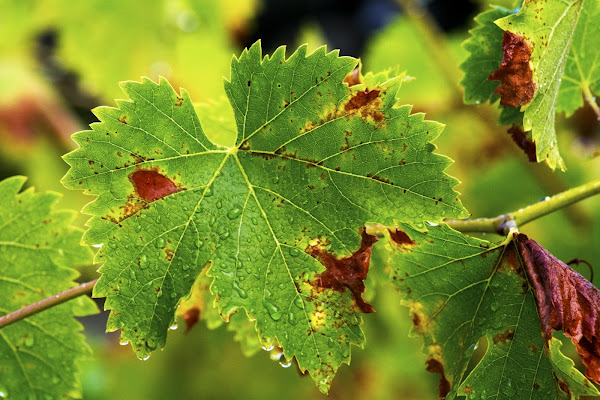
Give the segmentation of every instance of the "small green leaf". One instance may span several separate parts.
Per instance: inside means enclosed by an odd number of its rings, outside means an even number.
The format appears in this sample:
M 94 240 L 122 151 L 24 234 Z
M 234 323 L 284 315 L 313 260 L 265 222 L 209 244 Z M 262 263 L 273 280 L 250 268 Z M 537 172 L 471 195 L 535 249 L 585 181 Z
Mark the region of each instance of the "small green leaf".
M 523 127 L 525 131 L 532 131 L 532 137 L 536 144 L 537 160 L 544 161 L 554 170 L 557 166 L 564 171 L 565 166 L 558 150 L 555 129 L 555 114 L 557 109 L 559 89 L 567 60 L 571 43 L 583 4 L 583 0 L 545 2 L 529 1 L 524 3 L 519 13 L 501 19 L 496 22 L 499 27 L 523 38 L 529 43 L 532 48 L 530 63 L 533 70 L 533 81 L 535 85 L 535 93 L 531 102 L 522 106 L 524 113 Z
M 35 193 L 31 189 L 18 194 L 25 181 L 25 177 L 14 177 L 0 181 L 0 192 L 4 196 L 0 205 L 0 294 L 0 316 L 4 315 L 74 286 L 73 279 L 79 274 L 70 267 L 91 262 L 91 250 L 79 245 L 82 232 L 68 225 L 76 214 L 70 211 L 54 211 L 59 195 L 54 193 Z M 77 332 L 83 327 L 72 317 L 88 315 L 97 312 L 95 305 L 88 297 L 80 297 L 0 329 L 0 390 L 2 398 L 81 398 L 78 362 L 90 356 L 91 352 L 82 335 Z
M 524 276 L 524 269 L 515 244 L 510 240 L 495 244 L 466 236 L 443 225 L 431 227 L 427 233 L 402 224 L 397 232 L 390 234 L 392 280 L 405 295 L 402 303 L 411 309 L 415 332 L 423 337 L 428 369 L 441 374 L 439 388 L 441 397 L 452 400 L 458 396 L 490 399 L 561 399 L 567 397 L 562 388 L 568 388 L 572 394 L 599 395 L 595 388 L 559 351 L 551 341 L 551 353 L 546 348 L 540 330 L 540 322 L 533 293 Z M 467 378 L 463 378 L 475 348 L 482 337 L 487 337 L 488 351 Z M 554 376 L 563 381 L 561 385 Z
M 64 157 L 72 167 L 64 179 L 66 187 L 83 189 L 99 198 L 84 208 L 94 216 L 84 237 L 86 243 L 107 243 L 98 254 L 102 276 L 95 289 L 95 296 L 107 296 L 106 307 L 112 310 L 107 329 L 122 329 L 122 341 L 130 341 L 140 359 L 164 344 L 179 300 L 187 295 L 203 267 L 210 261 L 211 290 L 224 320 L 243 307 L 255 324 L 264 347 L 278 341 L 286 359 L 296 358 L 301 369 L 308 370 L 322 391 L 326 392 L 339 365 L 350 361 L 350 345 L 362 346 L 361 309 L 368 309 L 361 297 L 360 280 L 351 285 L 343 281 L 325 281 L 321 274 L 333 265 L 347 263 L 359 253 L 365 276 L 371 251 L 360 231 L 367 221 L 393 225 L 397 218 L 418 224 L 466 214 L 453 189 L 457 182 L 443 172 L 451 160 L 431 152 L 436 148 L 431 143 L 443 130 L 440 123 L 425 121 L 422 114 L 410 114 L 410 106 L 396 106 L 396 94 L 403 80 L 396 78 L 367 87 L 364 83 L 350 86 L 342 81 L 357 66 L 357 60 L 320 49 L 309 55 L 303 45 L 286 60 L 283 46 L 264 59 L 258 42 L 232 61 L 231 79 L 224 84 L 235 118 L 236 141 L 233 147 L 220 146 L 207 139 L 187 92 L 176 93 L 166 81 L 125 82 L 122 86 L 131 101 L 118 101 L 119 108 L 102 107 L 94 110 L 101 122 L 73 136 L 80 148 Z M 225 117 L 222 125 L 231 130 Z

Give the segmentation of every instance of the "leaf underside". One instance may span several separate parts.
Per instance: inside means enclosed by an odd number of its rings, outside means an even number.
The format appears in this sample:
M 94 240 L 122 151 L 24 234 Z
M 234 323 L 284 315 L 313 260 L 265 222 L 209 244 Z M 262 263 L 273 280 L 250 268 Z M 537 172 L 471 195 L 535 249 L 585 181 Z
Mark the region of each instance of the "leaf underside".
M 91 262 L 92 255 L 89 249 L 79 245 L 82 232 L 68 225 L 76 213 L 68 211 L 55 211 L 54 206 L 59 196 L 53 193 L 35 193 L 31 189 L 19 193 L 25 181 L 25 177 L 14 177 L 0 181 L 0 192 L 4 196 L 0 208 L 0 316 L 4 315 L 74 286 L 73 279 L 79 274 L 70 267 Z M 78 362 L 89 357 L 91 352 L 79 331 L 82 327 L 73 317 L 91 314 L 97 311 L 93 302 L 87 297 L 80 297 L 0 329 L 0 391 L 3 398 L 81 398 L 81 392 L 78 373 Z
M 441 398 L 452 399 L 460 396 L 488 399 L 559 399 L 584 395 L 599 395 L 594 386 L 574 368 L 573 362 L 560 353 L 560 342 L 552 337 L 547 346 L 540 333 L 540 323 L 533 290 L 528 285 L 523 262 L 515 243 L 511 241 L 495 244 L 466 236 L 443 225 L 430 228 L 428 232 L 422 232 L 403 224 L 398 231 L 390 235 L 392 280 L 406 296 L 402 303 L 410 308 L 414 326 L 413 332 L 423 337 L 428 370 L 442 375 L 438 387 Z M 483 358 L 468 376 L 464 377 L 470 359 L 479 341 L 483 337 L 487 338 L 488 348 Z
M 236 141 L 233 147 L 218 146 L 206 137 L 188 94 L 183 90 L 178 95 L 165 80 L 122 83 L 130 101 L 117 101 L 118 108 L 100 107 L 94 111 L 101 122 L 72 137 L 81 147 L 64 158 L 72 166 L 62 183 L 99 197 L 83 210 L 93 216 L 83 240 L 87 243 L 105 243 L 96 260 L 104 263 L 94 295 L 107 297 L 106 307 L 112 310 L 107 329 L 122 329 L 122 341 L 130 341 L 140 359 L 164 344 L 179 300 L 187 295 L 203 267 L 210 261 L 211 292 L 224 319 L 243 307 L 254 322 L 262 344 L 268 348 L 276 339 L 288 360 L 295 357 L 301 370 L 307 370 L 324 393 L 341 362 L 350 363 L 350 344 L 364 345 L 361 327 L 361 291 L 324 283 L 323 253 L 340 266 L 361 248 L 361 230 L 366 222 L 393 224 L 397 218 L 423 226 L 423 221 L 437 221 L 450 216 L 466 216 L 453 188 L 458 182 L 443 172 L 451 160 L 431 152 L 436 148 L 430 143 L 443 130 L 440 124 L 423 119 L 423 114 L 410 114 L 410 106 L 397 107 L 394 100 L 402 79 L 349 86 L 342 81 L 357 66 L 357 60 L 320 48 L 308 56 L 304 45 L 286 60 L 283 46 L 263 59 L 259 41 L 232 61 L 230 80 L 224 84 L 235 118 Z M 368 269 L 370 250 L 363 253 L 358 267 Z

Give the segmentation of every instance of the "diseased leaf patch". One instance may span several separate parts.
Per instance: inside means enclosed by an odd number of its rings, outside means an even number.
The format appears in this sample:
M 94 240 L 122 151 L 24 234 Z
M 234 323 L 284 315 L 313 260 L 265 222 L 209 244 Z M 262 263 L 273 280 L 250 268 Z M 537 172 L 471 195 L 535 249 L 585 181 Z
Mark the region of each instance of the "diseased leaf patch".
M 488 78 L 489 80 L 500 81 L 500 85 L 495 89 L 494 94 L 500 95 L 500 104 L 505 107 L 509 106 L 514 107 L 530 103 L 533 98 L 536 88 L 532 78 L 532 71 L 530 63 L 532 49 L 526 38 L 508 31 L 505 31 L 502 42 L 503 57 L 499 69 L 491 73 Z
M 376 236 L 367 234 L 363 228 L 361 235 L 362 239 L 361 244 L 359 249 L 349 257 L 338 259 L 335 256 L 324 250 L 319 246 L 309 246 L 306 250 L 311 256 L 318 259 L 327 269 L 317 277 L 319 287 L 332 289 L 343 293 L 347 288 L 351 292 L 358 307 L 363 313 L 370 313 L 375 312 L 372 306 L 364 301 L 362 294 L 365 290 L 364 280 L 368 277 L 367 276 L 371 255 L 371 250 L 374 243 L 378 240 Z
M 529 136 L 527 132 L 524 132 L 522 126 L 514 125 L 508 129 L 508 133 L 511 137 L 514 143 L 526 153 L 529 162 L 537 162 L 536 150 L 536 146 Z
M 429 231 L 421 232 L 404 223 L 395 232 L 403 232 L 395 240 L 389 235 L 390 262 L 392 280 L 404 295 L 403 304 L 410 308 L 415 333 L 423 337 L 427 359 L 425 368 L 440 375 L 438 386 L 440 398 L 453 399 L 459 396 L 478 398 L 535 399 L 544 400 L 598 394 L 594 386 L 574 368 L 573 362 L 559 352 L 559 340 L 541 337 L 534 291 L 528 284 L 526 269 L 522 261 L 517 240 L 510 237 L 503 242 L 495 244 L 469 237 L 442 225 L 429 227 Z M 483 358 L 468 375 L 464 376 L 476 345 L 485 336 L 489 346 Z
M 151 202 L 177 192 L 185 189 L 181 187 L 177 187 L 174 182 L 167 177 L 158 172 L 158 167 L 151 169 L 139 169 L 133 172 L 129 177 L 137 195 L 146 201 Z
M 374 310 L 362 297 L 374 238 L 364 233 L 365 222 L 393 224 L 397 216 L 419 225 L 446 217 L 467 215 L 453 188 L 458 182 L 443 172 L 451 160 L 433 153 L 432 141 L 441 133 L 442 126 L 410 111 L 410 106 L 397 107 L 396 96 L 403 79 L 367 76 L 362 84 L 359 72 L 350 85 L 343 80 L 356 69 L 357 60 L 320 50 L 308 55 L 304 45 L 287 59 L 282 48 L 263 58 L 259 42 L 232 61 L 231 78 L 224 86 L 234 112 L 237 135 L 234 147 L 219 146 L 207 139 L 187 92 L 176 93 L 165 80 L 123 83 L 122 87 L 131 100 L 118 102 L 119 108 L 102 107 L 95 110 L 101 122 L 73 136 L 81 148 L 64 157 L 72 167 L 63 182 L 71 188 L 84 188 L 99 198 L 85 207 L 93 216 L 84 239 L 88 243 L 104 243 L 97 260 L 104 263 L 94 295 L 108 297 L 105 306 L 112 311 L 106 328 L 122 330 L 122 341 L 130 341 L 138 357 L 144 358 L 163 344 L 181 298 L 186 298 L 206 264 L 212 297 L 223 320 L 232 319 L 245 344 L 250 318 L 263 346 L 280 345 L 287 360 L 296 359 L 301 370 L 309 372 L 321 390 L 326 392 L 339 365 L 350 360 L 350 347 L 365 342 L 360 326 L 362 313 Z M 190 307 L 190 325 L 210 307 Z M 212 124 L 212 129 L 234 130 L 219 124 Z

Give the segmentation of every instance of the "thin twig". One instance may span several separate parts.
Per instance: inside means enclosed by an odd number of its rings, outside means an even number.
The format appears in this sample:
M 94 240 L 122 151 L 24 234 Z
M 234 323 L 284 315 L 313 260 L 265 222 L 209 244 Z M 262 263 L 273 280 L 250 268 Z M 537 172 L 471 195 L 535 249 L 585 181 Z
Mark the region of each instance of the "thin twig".
M 77 297 L 90 293 L 98 280 L 99 279 L 84 283 L 80 285 L 51 296 L 32 304 L 0 317 L 0 329 L 13 323 L 24 319 L 52 307 L 63 303 Z
M 513 226 L 522 226 L 527 223 L 587 198 L 600 193 L 600 179 L 573 188 L 516 211 L 501 215 L 494 218 L 482 218 L 470 220 L 446 220 L 445 222 L 452 228 L 462 232 L 484 232 L 505 234 L 504 229 Z

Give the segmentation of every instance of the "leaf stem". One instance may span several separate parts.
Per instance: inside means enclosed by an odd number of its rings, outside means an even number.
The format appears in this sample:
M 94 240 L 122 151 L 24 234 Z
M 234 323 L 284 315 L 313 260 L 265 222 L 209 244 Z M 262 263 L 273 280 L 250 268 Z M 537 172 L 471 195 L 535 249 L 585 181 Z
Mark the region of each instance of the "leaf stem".
M 596 102 L 596 100 L 592 93 L 591 93 L 590 89 L 588 85 L 584 85 L 583 88 L 583 92 L 585 100 L 586 100 L 593 110 L 596 115 L 598 120 L 600 121 L 600 108 Z
M 494 218 L 481 218 L 470 220 L 446 220 L 445 222 L 454 229 L 463 232 L 484 232 L 506 234 L 511 227 L 521 226 L 531 221 L 542 217 L 548 214 L 587 198 L 600 193 L 600 179 L 598 179 L 577 187 L 568 190 L 516 211 L 501 215 Z
M 99 279 L 95 279 L 95 280 L 88 282 L 56 294 L 49 297 L 0 317 L 0 329 L 13 323 L 24 319 L 47 309 L 58 305 L 77 297 L 90 293 Z

